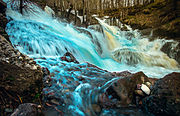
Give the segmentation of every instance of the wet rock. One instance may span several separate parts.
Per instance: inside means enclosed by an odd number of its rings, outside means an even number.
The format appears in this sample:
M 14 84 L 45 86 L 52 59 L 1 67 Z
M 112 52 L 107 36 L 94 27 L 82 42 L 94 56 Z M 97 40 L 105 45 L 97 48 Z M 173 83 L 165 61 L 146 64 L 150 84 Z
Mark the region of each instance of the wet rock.
M 131 104 L 136 104 L 136 94 L 135 96 L 136 86 L 138 84 L 142 84 L 146 82 L 150 82 L 149 78 L 142 72 L 140 72 L 133 74 L 125 72 L 123 72 L 127 74 L 120 73 L 116 75 L 122 75 L 125 77 L 123 78 L 118 80 L 117 82 L 113 83 L 113 85 L 107 89 L 107 92 L 106 92 L 108 96 L 112 96 L 112 99 L 116 99 L 120 102 L 116 102 L 116 107 L 117 105 L 122 106 L 127 106 Z M 138 93 L 141 91 L 137 91 Z M 106 107 L 108 107 L 107 105 Z
M 101 112 L 101 107 L 100 106 L 96 104 L 92 104 L 92 107 L 94 111 L 98 113 Z
M 151 95 L 144 99 L 143 102 L 143 108 L 147 110 L 149 112 L 155 115 L 164 115 L 179 116 L 180 114 L 180 73 L 174 73 L 176 72 L 169 74 L 164 77 L 165 78 L 160 79 L 157 81 L 156 82 L 152 89 Z
M 43 73 L 43 85 L 49 87 L 47 86 L 51 86 L 50 82 L 51 80 L 50 73 L 48 69 L 46 68 L 44 68 L 42 69 Z
M 142 90 L 135 90 L 135 93 L 141 96 L 144 96 L 144 92 L 143 94 Z
M 69 62 L 79 63 L 76 59 L 70 52 L 66 52 L 63 56 L 62 58 L 61 56 L 61 60 Z
M 168 42 L 164 45 L 163 46 L 161 49 L 161 51 L 162 51 L 168 55 L 169 57 L 175 59 L 180 65 L 180 43 L 174 42 Z
M 12 116 L 42 116 L 42 114 L 40 108 L 39 109 L 38 105 L 30 103 L 27 103 L 19 105 L 17 109 L 10 115 Z

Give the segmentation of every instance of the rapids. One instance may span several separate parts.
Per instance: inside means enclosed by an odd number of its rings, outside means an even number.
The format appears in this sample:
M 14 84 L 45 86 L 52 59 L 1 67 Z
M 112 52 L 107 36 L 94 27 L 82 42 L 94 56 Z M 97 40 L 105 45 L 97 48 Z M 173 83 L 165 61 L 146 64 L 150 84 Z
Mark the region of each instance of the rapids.
M 91 63 L 103 69 L 110 71 L 121 71 L 128 70 L 134 72 L 143 71 L 147 75 L 152 77 L 156 77 L 160 78 L 169 73 L 175 71 L 179 71 L 179 64 L 175 60 L 170 58 L 164 53 L 160 51 L 161 47 L 169 40 L 157 39 L 153 41 L 149 41 L 148 38 L 143 38 L 137 30 L 133 30 L 127 25 L 128 31 L 123 31 L 117 27 L 108 25 L 105 21 L 96 18 L 100 25 L 90 25 L 87 29 L 80 27 L 76 27 L 70 24 L 63 22 L 59 19 L 51 17 L 51 16 L 36 6 L 29 2 L 26 2 L 26 7 L 23 11 L 23 16 L 18 12 L 16 7 L 9 6 L 6 13 L 10 21 L 7 25 L 6 30 L 10 37 L 12 44 L 23 53 L 33 58 L 46 57 L 50 57 L 57 58 L 63 55 L 68 51 L 72 53 L 80 63 L 87 62 Z
M 127 71 L 134 72 L 143 71 L 147 76 L 152 77 L 160 78 L 167 74 L 175 71 L 179 71 L 179 65 L 174 59 L 170 58 L 164 53 L 160 49 L 165 43 L 174 40 L 157 39 L 153 41 L 149 41 L 149 39 L 142 36 L 137 30 L 132 30 L 127 24 L 126 26 L 128 30 L 124 31 L 117 27 L 108 25 L 104 20 L 97 18 L 99 25 L 92 25 L 87 28 L 80 27 L 76 27 L 71 24 L 66 23 L 61 21 L 61 19 L 55 18 L 49 15 L 31 2 L 25 2 L 25 7 L 23 11 L 23 15 L 18 12 L 18 0 L 12 2 L 8 0 L 3 0 L 7 3 L 8 7 L 6 11 L 7 18 L 9 19 L 9 23 L 7 25 L 6 30 L 9 36 L 9 38 L 13 46 L 21 52 L 33 58 L 40 66 L 48 68 L 51 74 L 54 74 L 53 78 L 57 80 L 58 87 L 52 85 L 56 91 L 62 91 L 58 93 L 63 95 L 59 97 L 63 99 L 68 99 L 68 95 L 62 93 L 67 90 L 61 85 L 65 85 L 64 84 L 70 88 L 75 85 L 76 77 L 71 74 L 72 73 L 67 73 L 67 69 L 70 67 L 76 66 L 76 64 L 70 63 L 65 66 L 61 62 L 60 57 L 64 55 L 67 51 L 73 54 L 77 60 L 81 63 L 82 67 L 88 64 L 84 62 L 88 62 L 97 66 L 105 70 L 112 71 Z M 104 90 L 116 80 L 116 79 L 104 79 L 97 81 L 99 82 L 103 81 L 107 82 L 101 88 L 97 88 L 92 85 L 91 81 L 88 83 L 80 83 L 75 89 L 68 93 L 73 96 L 71 101 L 66 101 L 68 102 L 66 108 L 62 107 L 67 110 L 72 111 L 73 114 L 66 114 L 69 115 L 78 115 L 84 116 L 84 111 L 89 104 L 89 99 L 90 93 L 94 93 L 96 91 L 100 91 Z M 69 76 L 74 80 L 69 83 L 67 78 L 65 78 Z M 98 80 L 98 78 L 94 77 L 89 80 Z M 86 70 L 81 68 L 82 72 Z M 86 95 L 83 94 L 85 91 Z M 78 74 L 82 73 L 75 74 L 81 76 Z

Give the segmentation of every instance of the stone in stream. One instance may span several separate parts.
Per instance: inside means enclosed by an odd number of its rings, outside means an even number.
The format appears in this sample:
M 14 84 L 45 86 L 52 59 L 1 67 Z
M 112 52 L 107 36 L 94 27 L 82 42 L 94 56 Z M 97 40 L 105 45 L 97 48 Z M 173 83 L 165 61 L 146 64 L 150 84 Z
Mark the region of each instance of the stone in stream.
M 79 63 L 76 59 L 70 52 L 66 52 L 61 58 L 62 61 L 72 62 L 77 63 Z

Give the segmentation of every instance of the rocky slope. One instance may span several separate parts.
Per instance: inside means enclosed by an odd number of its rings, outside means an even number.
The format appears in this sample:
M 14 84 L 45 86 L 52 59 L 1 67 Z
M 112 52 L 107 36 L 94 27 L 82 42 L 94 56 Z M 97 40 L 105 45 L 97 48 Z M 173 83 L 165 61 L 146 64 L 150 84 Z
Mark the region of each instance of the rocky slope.
M 154 31 L 154 36 L 158 36 L 171 38 L 179 40 L 180 36 L 180 32 L 179 34 L 180 28 L 180 18 L 179 20 L 180 14 L 180 7 L 178 7 L 180 4 L 180 2 L 177 0 L 155 0 L 154 2 L 147 5 L 143 5 L 125 8 L 119 9 L 115 9 L 114 12 L 106 10 L 105 15 L 109 15 L 108 14 L 113 18 L 114 16 L 116 19 L 123 9 L 126 13 L 127 12 L 123 18 L 119 17 L 121 21 L 122 22 L 131 25 L 133 28 L 143 30 L 145 32 L 149 31 L 147 29 L 155 30 Z
M 8 108 L 12 110 L 19 104 L 25 102 L 39 101 L 39 97 L 42 90 L 42 79 L 43 75 L 42 70 L 40 66 L 36 64 L 36 62 L 32 59 L 25 55 L 24 55 L 17 50 L 13 48 L 9 42 L 2 36 L 0 35 L 0 84 L 0 88 L 1 92 L 0 97 L 1 97 L 0 102 L 1 108 L 0 106 L 1 113 L 5 111 Z
M 21 53 L 16 49 L 11 44 L 9 41 L 9 38 L 5 31 L 6 23 L 7 25 L 8 21 L 6 18 L 5 13 L 5 5 L 1 0 L 0 2 L 0 52 L 0 99 L 0 113 L 4 115 L 8 115 L 8 114 L 12 113 L 13 109 L 17 107 L 20 104 L 26 102 L 39 102 L 39 98 L 42 90 L 42 81 L 43 73 L 41 67 L 37 65 L 35 61 L 27 56 Z
M 1 67 L 0 72 L 1 79 L 0 86 L 5 88 L 9 90 L 17 91 L 17 90 L 22 92 L 22 91 L 26 90 L 36 81 L 41 81 L 42 77 L 42 74 L 41 67 L 37 65 L 35 61 L 27 56 L 22 54 L 18 50 L 14 49 L 11 45 L 5 38 L 0 35 L 0 65 Z

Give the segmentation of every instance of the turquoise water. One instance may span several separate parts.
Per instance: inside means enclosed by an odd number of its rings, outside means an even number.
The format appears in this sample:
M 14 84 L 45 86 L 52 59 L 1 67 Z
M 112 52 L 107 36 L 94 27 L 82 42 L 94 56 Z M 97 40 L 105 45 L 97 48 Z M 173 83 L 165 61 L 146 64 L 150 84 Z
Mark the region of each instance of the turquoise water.
M 97 18 L 100 24 L 99 28 L 102 31 L 97 31 L 93 25 L 86 29 L 79 27 L 74 27 L 73 25 L 65 23 L 58 19 L 52 17 L 47 14 L 35 5 L 29 5 L 30 8 L 24 11 L 24 15 L 23 16 L 16 11 L 11 9 L 7 9 L 7 16 L 13 18 L 7 25 L 7 32 L 13 45 L 17 47 L 21 52 L 33 58 L 44 57 L 51 57 L 56 58 L 61 56 L 68 51 L 72 53 L 76 57 L 78 61 L 82 63 L 87 62 L 91 63 L 103 69 L 110 71 L 122 71 L 127 70 L 131 72 L 135 72 L 142 71 L 147 75 L 152 77 L 156 77 L 160 78 L 169 73 L 175 71 L 179 71 L 178 64 L 175 60 L 170 58 L 164 53 L 160 51 L 161 47 L 166 43 L 166 40 L 160 39 L 155 40 L 150 42 L 147 38 L 143 38 L 139 32 L 128 27 L 129 31 L 121 31 L 119 28 L 109 25 L 103 21 Z
M 40 66 L 49 68 L 50 72 L 54 74 L 53 78 L 57 81 L 58 88 L 55 89 L 61 91 L 61 92 L 67 90 L 62 85 L 66 85 L 70 88 L 75 86 L 74 81 L 78 81 L 76 77 L 82 73 L 77 73 L 71 75 L 66 69 L 70 67 L 76 67 L 77 64 L 71 63 L 67 63 L 60 60 L 60 57 L 64 55 L 67 51 L 73 54 L 77 60 L 81 63 L 82 66 L 86 66 L 88 62 L 108 71 L 118 71 L 116 72 L 124 71 L 137 72 L 142 71 L 148 76 L 153 77 L 160 78 L 167 74 L 175 71 L 179 71 L 179 64 L 175 60 L 170 58 L 164 53 L 160 51 L 161 47 L 168 41 L 163 39 L 158 39 L 151 41 L 147 38 L 142 37 L 138 30 L 133 30 L 127 25 L 128 31 L 123 31 L 119 28 L 109 25 L 102 20 L 97 18 L 99 25 L 92 25 L 87 28 L 76 27 L 71 24 L 66 23 L 57 18 L 52 17 L 42 10 L 35 5 L 34 6 L 31 2 L 27 2 L 27 8 L 23 11 L 23 15 L 17 12 L 16 8 L 9 7 L 6 12 L 7 16 L 10 21 L 7 25 L 6 30 L 10 38 L 11 42 L 16 49 L 34 59 Z M 83 107 L 84 107 L 83 102 L 87 102 L 89 101 L 83 101 L 83 97 L 82 92 L 87 90 L 87 92 L 91 92 L 99 87 L 92 87 L 91 80 L 87 83 L 83 83 L 79 82 L 79 85 L 74 89 L 68 92 L 70 94 L 73 96 L 71 100 L 66 107 L 69 111 L 73 111 L 75 115 L 81 116 L 85 115 Z M 68 83 L 66 76 L 73 78 L 74 82 Z M 105 85 L 110 82 L 112 83 L 114 79 L 104 80 L 108 82 Z M 67 99 L 66 93 L 60 97 L 64 98 L 62 99 Z M 97 76 L 91 79 L 98 80 Z M 62 63 L 66 63 L 65 67 Z

